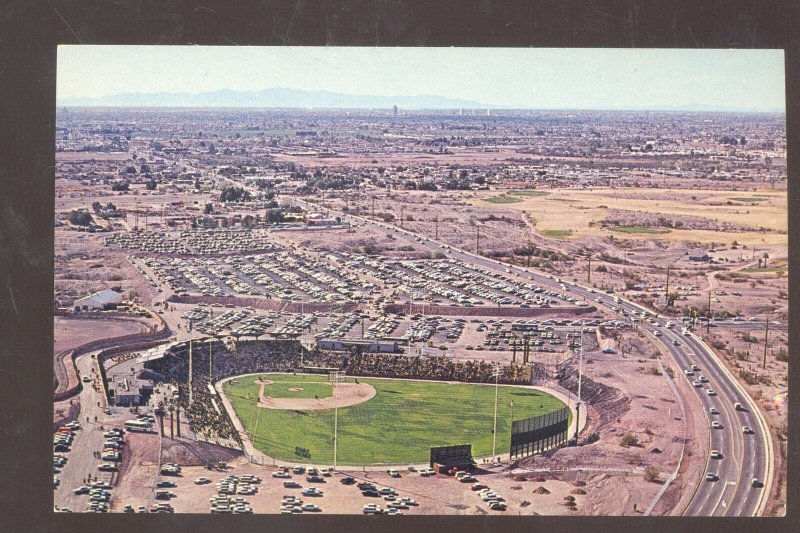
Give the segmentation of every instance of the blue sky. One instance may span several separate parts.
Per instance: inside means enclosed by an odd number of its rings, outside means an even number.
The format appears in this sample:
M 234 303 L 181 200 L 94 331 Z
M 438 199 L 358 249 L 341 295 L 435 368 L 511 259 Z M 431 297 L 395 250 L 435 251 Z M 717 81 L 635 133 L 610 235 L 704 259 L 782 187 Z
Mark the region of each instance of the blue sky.
M 195 93 L 224 89 L 255 90 L 278 87 L 369 95 L 395 96 L 432 95 L 473 100 L 495 107 L 558 109 L 652 108 L 691 105 L 760 110 L 785 108 L 783 50 L 718 50 L 467 48 L 226 47 L 174 46 L 87 46 L 71 45 L 58 47 L 57 98 L 97 97 L 122 93 L 186 92 Z

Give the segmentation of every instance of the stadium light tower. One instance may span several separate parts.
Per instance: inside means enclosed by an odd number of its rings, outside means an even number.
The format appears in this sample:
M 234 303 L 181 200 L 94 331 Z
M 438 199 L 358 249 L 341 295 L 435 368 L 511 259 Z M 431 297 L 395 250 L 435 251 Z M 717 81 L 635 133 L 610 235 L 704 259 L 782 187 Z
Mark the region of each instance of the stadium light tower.
M 578 389 L 576 405 L 576 417 L 575 440 L 577 445 L 580 415 L 581 397 L 582 374 L 583 348 L 583 324 L 581 324 L 581 339 L 579 351 L 579 366 L 578 385 Z
M 492 460 L 494 461 L 495 457 L 496 447 L 497 417 L 498 396 L 499 384 L 499 378 L 501 371 L 499 363 L 495 362 L 495 367 L 492 374 L 495 378 L 496 382 L 495 394 L 494 411 L 493 441 Z

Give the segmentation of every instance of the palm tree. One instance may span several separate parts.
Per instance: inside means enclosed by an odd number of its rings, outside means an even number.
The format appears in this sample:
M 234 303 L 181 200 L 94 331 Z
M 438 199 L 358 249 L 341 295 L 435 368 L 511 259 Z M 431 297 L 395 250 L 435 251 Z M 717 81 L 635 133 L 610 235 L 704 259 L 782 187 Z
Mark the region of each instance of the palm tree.
M 763 267 L 766 268 L 767 266 L 767 261 L 769 257 L 768 253 L 765 252 L 762 257 L 763 259 Z

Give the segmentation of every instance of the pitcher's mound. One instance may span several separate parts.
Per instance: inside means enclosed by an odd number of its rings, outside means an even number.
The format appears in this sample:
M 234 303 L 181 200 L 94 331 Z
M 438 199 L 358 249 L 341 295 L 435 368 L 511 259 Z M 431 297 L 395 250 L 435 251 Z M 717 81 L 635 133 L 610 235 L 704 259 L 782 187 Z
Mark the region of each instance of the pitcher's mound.
M 338 383 L 333 388 L 333 396 L 320 399 L 308 398 L 273 398 L 264 395 L 264 383 L 260 386 L 258 407 L 272 409 L 313 410 L 321 410 L 351 406 L 363 403 L 373 398 L 377 392 L 373 385 L 363 383 Z M 288 390 L 299 391 L 303 389 L 295 387 Z

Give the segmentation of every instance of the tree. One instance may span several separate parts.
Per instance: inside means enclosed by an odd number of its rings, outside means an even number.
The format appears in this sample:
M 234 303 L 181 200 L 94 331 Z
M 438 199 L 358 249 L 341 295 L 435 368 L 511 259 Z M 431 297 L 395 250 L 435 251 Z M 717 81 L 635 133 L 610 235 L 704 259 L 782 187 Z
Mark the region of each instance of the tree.
M 213 211 L 213 204 L 211 203 L 207 203 L 205 206 L 205 213 L 207 214 L 211 214 Z
M 146 182 L 145 186 L 147 190 L 155 190 L 157 186 L 157 183 L 155 179 L 151 178 Z
M 112 185 L 112 191 L 128 191 L 130 186 L 130 182 L 126 181 L 121 181 L 123 182 L 117 182 Z
M 87 226 L 93 222 L 93 218 L 89 212 L 84 210 L 72 210 L 68 218 L 69 222 L 75 225 L 83 226 Z
M 284 219 L 284 212 L 279 208 L 270 208 L 266 210 L 266 221 L 271 224 L 274 223 L 281 223 Z
M 767 261 L 769 258 L 769 257 L 768 253 L 765 252 L 762 257 L 763 261 L 763 267 L 766 268 L 767 266 Z
M 93 209 L 95 213 L 99 213 L 99 212 L 102 207 L 100 202 L 98 201 L 94 201 L 92 204 L 92 209 Z

